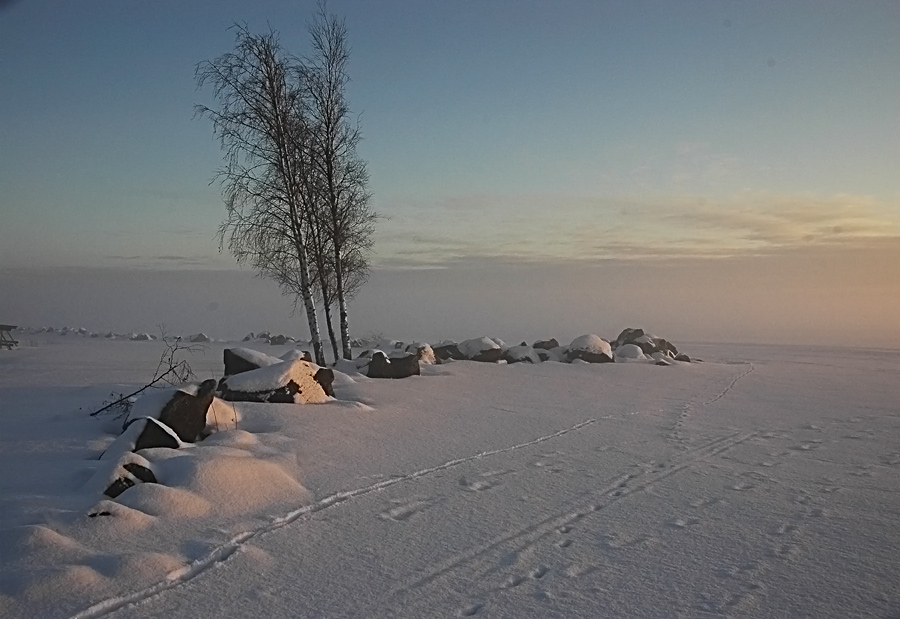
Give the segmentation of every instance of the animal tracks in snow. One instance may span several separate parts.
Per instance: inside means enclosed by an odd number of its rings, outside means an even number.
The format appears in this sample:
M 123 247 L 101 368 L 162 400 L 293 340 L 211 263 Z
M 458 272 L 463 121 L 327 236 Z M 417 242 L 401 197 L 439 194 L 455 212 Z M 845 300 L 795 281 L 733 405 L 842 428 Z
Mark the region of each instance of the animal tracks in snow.
M 616 503 L 643 492 L 669 477 L 721 454 L 754 437 L 755 433 L 738 433 L 715 438 L 676 456 L 663 467 L 652 461 L 646 464 L 632 467 L 632 471 L 614 478 L 588 495 L 583 503 L 550 513 L 545 518 L 476 545 L 435 565 L 433 570 L 398 588 L 395 593 L 409 592 L 429 585 L 458 571 L 478 572 L 488 575 L 500 570 L 502 576 L 487 593 L 520 588 L 525 583 L 550 578 L 555 572 L 549 567 L 553 562 L 535 561 L 540 553 L 566 553 L 574 544 L 570 535 L 578 528 L 579 522 L 602 512 Z M 660 540 L 655 536 L 641 533 L 631 534 L 611 532 L 597 538 L 596 547 L 614 556 L 647 548 Z M 559 572 L 569 578 L 595 571 L 596 565 L 571 564 Z M 685 519 L 682 527 L 688 527 L 698 523 L 699 519 Z M 556 554 L 557 562 L 562 561 L 562 555 Z M 486 604 L 485 599 L 480 599 L 479 604 Z

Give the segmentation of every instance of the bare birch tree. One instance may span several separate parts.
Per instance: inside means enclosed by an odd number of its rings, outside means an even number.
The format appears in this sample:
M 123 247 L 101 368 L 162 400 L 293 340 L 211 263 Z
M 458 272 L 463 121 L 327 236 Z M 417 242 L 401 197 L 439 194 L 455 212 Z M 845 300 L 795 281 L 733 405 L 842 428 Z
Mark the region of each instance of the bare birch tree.
M 311 207 L 302 181 L 310 175 L 309 148 L 298 147 L 308 143 L 312 135 L 305 114 L 304 96 L 310 91 L 303 83 L 307 73 L 295 59 L 288 58 L 281 49 L 276 32 L 253 36 L 245 26 L 235 25 L 235 50 L 213 60 L 200 63 L 196 70 L 198 88 L 210 83 L 219 109 L 198 105 L 195 113 L 209 118 L 225 152 L 224 165 L 218 172 L 228 213 L 219 230 L 220 244 L 226 244 L 239 263 L 248 263 L 261 274 L 276 280 L 284 294 L 290 294 L 303 303 L 316 362 L 324 366 L 325 360 L 319 331 L 304 223 Z
M 338 307 L 343 358 L 351 358 L 347 302 L 352 295 L 350 282 L 364 282 L 368 272 L 366 253 L 369 248 L 376 214 L 369 208 L 368 175 L 365 163 L 355 152 L 361 137 L 359 126 L 351 122 L 346 96 L 346 87 L 349 81 L 347 66 L 350 53 L 344 21 L 327 13 L 324 3 L 320 3 L 316 17 L 309 27 L 313 50 L 307 61 L 305 80 L 307 113 L 312 129 L 311 162 L 315 169 L 317 182 L 316 187 L 322 197 L 320 204 L 324 208 L 318 219 L 331 250 L 330 266 L 334 297 Z

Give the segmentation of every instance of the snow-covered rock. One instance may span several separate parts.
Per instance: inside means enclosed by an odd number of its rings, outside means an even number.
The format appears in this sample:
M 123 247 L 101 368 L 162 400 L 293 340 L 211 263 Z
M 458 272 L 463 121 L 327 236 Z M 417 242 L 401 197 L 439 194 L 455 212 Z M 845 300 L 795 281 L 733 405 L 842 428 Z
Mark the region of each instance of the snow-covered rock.
M 483 362 L 497 362 L 503 357 L 503 346 L 497 342 L 499 341 L 486 337 L 464 340 L 458 346 L 459 351 L 466 359 Z
M 280 363 L 285 360 L 247 348 L 238 347 L 236 348 L 226 348 L 223 352 L 223 359 L 225 368 L 224 374 L 228 376 Z
M 504 358 L 508 364 L 523 362 L 536 364 L 541 362 L 542 360 L 538 353 L 530 346 L 523 346 L 513 346 L 506 350 L 502 357 Z
M 616 359 L 631 360 L 645 360 L 646 358 L 641 348 L 635 344 L 628 343 L 630 344 L 625 344 L 618 347 L 614 351 Z
M 326 401 L 329 397 L 322 385 L 315 378 L 318 372 L 324 369 L 313 363 L 299 360 L 276 363 L 268 366 L 234 375 L 224 377 L 219 384 L 219 394 L 222 399 L 228 401 L 239 401 L 285 403 L 318 403 Z
M 192 343 L 208 343 L 212 340 L 205 334 L 201 332 L 190 336 L 189 335 L 188 340 Z
M 613 355 L 610 344 L 595 334 L 588 334 L 579 337 L 572 341 L 568 348 L 567 355 L 568 362 L 571 362 L 577 359 L 591 363 L 604 363 L 613 361 Z

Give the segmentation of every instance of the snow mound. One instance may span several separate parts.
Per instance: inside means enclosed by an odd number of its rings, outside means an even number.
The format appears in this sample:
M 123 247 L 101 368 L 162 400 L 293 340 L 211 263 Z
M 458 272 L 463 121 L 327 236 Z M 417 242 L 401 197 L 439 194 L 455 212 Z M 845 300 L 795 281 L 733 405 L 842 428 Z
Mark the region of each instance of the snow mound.
M 241 417 L 238 411 L 231 403 L 214 396 L 207 413 L 205 434 L 210 434 L 236 428 Z
M 509 363 L 518 363 L 523 362 L 535 364 L 540 363 L 541 359 L 537 352 L 530 346 L 520 346 L 522 345 L 509 348 L 504 355 L 504 359 Z

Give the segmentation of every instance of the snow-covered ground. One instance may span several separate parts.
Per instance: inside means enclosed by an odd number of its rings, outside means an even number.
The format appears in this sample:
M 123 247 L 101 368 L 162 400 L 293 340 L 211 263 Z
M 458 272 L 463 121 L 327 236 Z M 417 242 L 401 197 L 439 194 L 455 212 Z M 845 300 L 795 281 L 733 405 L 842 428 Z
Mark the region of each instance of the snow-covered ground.
M 337 373 L 335 401 L 311 405 L 241 403 L 213 437 L 172 454 L 148 454 L 163 484 L 140 484 L 104 504 L 97 485 L 98 457 L 116 436 L 110 418 L 87 416 L 112 392 L 126 392 L 151 378 L 163 343 L 42 334 L 22 336 L 22 347 L 0 355 L 0 616 L 263 617 L 897 617 L 900 609 L 900 352 L 865 349 L 679 344 L 681 350 L 706 362 L 661 367 L 647 363 L 498 365 L 465 361 L 423 367 L 423 375 L 391 381 Z M 239 345 L 213 342 L 188 359 L 201 379 L 221 377 L 223 347 Z M 260 351 L 279 356 L 293 347 L 258 345 Z

